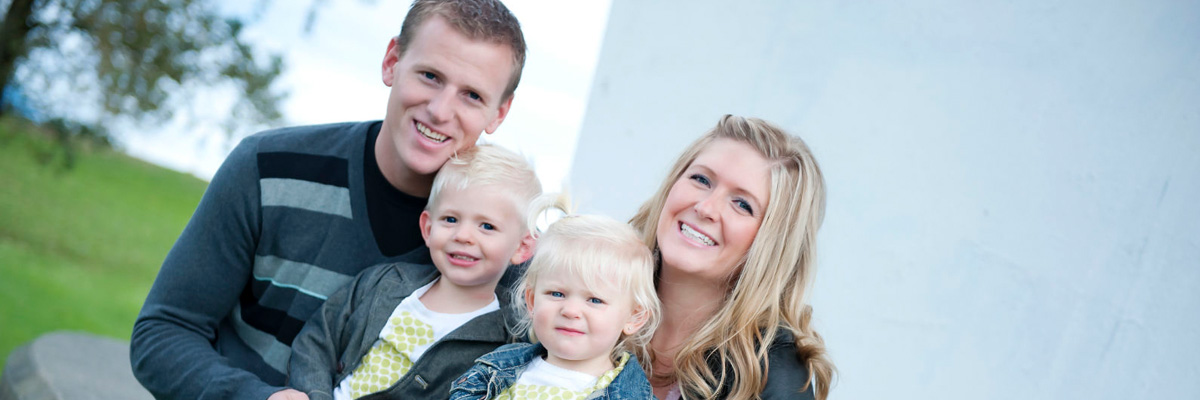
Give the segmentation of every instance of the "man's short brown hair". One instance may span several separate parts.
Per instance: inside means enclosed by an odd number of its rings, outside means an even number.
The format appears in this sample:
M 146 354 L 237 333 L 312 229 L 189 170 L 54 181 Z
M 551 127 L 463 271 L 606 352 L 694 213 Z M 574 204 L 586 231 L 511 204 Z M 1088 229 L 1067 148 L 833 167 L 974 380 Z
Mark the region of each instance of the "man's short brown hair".
M 433 16 L 442 16 L 454 29 L 473 40 L 479 40 L 508 45 L 513 53 L 514 70 L 502 97 L 503 101 L 511 97 L 519 83 L 526 56 L 526 45 L 520 25 L 515 16 L 498 0 L 415 0 L 405 18 L 398 39 L 398 53 L 402 56 L 407 49 L 420 25 Z

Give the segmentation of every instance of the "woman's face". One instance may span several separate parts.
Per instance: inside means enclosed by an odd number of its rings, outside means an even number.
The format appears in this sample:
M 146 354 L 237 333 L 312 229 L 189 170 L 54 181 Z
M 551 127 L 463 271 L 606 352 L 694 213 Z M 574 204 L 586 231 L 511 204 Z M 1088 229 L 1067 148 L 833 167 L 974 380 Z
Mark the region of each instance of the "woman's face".
M 767 160 L 750 145 L 729 139 L 718 139 L 702 150 L 670 189 L 656 229 L 658 243 L 663 262 L 663 278 L 690 276 L 723 283 L 730 279 L 735 267 L 747 252 L 754 239 L 770 200 L 770 166 Z

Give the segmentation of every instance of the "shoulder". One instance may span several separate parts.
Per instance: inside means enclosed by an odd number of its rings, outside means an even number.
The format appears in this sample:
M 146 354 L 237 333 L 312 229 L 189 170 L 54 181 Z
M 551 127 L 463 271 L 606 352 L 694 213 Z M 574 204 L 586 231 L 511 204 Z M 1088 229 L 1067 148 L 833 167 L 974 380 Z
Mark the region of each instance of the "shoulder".
M 365 121 L 303 126 L 285 127 L 263 131 L 247 137 L 243 142 L 252 142 L 257 144 L 260 152 L 293 152 L 318 155 L 343 155 L 347 151 L 353 149 L 360 149 L 365 140 L 367 131 L 374 121 Z
M 373 288 L 383 284 L 403 286 L 402 291 L 409 293 L 437 278 L 440 275 L 433 264 L 400 262 L 392 262 L 371 266 L 359 273 L 357 280 L 362 287 Z
M 541 355 L 543 351 L 543 347 L 539 344 L 525 343 L 511 343 L 498 347 L 493 351 L 482 356 L 477 360 L 479 363 L 499 369 L 506 369 L 527 364 L 535 358 Z
M 762 394 L 764 399 L 779 398 L 813 398 L 813 388 L 809 382 L 811 375 L 807 367 L 808 363 L 797 351 L 795 338 L 790 330 L 781 328 L 777 331 L 775 339 L 769 346 L 767 364 L 767 381 Z

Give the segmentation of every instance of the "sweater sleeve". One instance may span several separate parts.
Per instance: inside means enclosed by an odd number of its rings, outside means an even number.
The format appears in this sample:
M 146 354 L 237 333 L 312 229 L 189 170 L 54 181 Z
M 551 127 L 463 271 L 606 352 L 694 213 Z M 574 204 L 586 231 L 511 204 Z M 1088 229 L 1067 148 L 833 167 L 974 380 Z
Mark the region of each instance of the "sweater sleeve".
M 269 385 L 250 372 L 230 365 L 214 346 L 220 321 L 231 313 L 252 273 L 254 255 L 261 229 L 256 151 L 258 138 L 253 136 L 242 141 L 233 151 L 215 175 L 188 224 L 168 254 L 134 325 L 130 345 L 130 354 L 134 375 L 156 398 L 179 399 L 264 399 L 282 388 Z
M 307 394 L 311 400 L 332 400 L 333 389 L 339 383 L 335 381 L 342 372 L 341 360 L 348 347 L 348 340 L 361 339 L 367 332 L 352 332 L 347 329 L 367 330 L 366 325 L 356 325 L 349 322 L 351 316 L 361 307 L 367 307 L 376 286 L 377 276 L 382 267 L 377 266 L 363 271 L 351 283 L 344 286 L 328 298 L 306 323 L 293 342 L 291 355 L 288 365 L 288 385 Z

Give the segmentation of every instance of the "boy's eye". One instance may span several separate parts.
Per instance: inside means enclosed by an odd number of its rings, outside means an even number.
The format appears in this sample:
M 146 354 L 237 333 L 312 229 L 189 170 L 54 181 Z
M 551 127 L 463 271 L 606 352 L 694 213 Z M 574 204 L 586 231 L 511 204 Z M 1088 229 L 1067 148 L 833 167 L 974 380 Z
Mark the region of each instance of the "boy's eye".
M 704 186 L 710 186 L 710 179 L 702 174 L 693 174 L 688 178 Z
M 489 223 L 483 222 L 485 223 L 481 223 L 480 227 L 485 230 L 495 230 L 495 226 Z
M 589 303 L 596 304 L 604 304 L 604 301 L 601 299 L 593 297 L 588 299 Z
M 560 298 L 561 298 L 565 297 L 564 293 L 563 293 L 559 291 L 549 291 L 548 294 L 553 297 Z
M 444 221 L 448 223 L 455 223 L 457 222 L 457 218 L 452 216 L 447 216 L 443 218 Z

